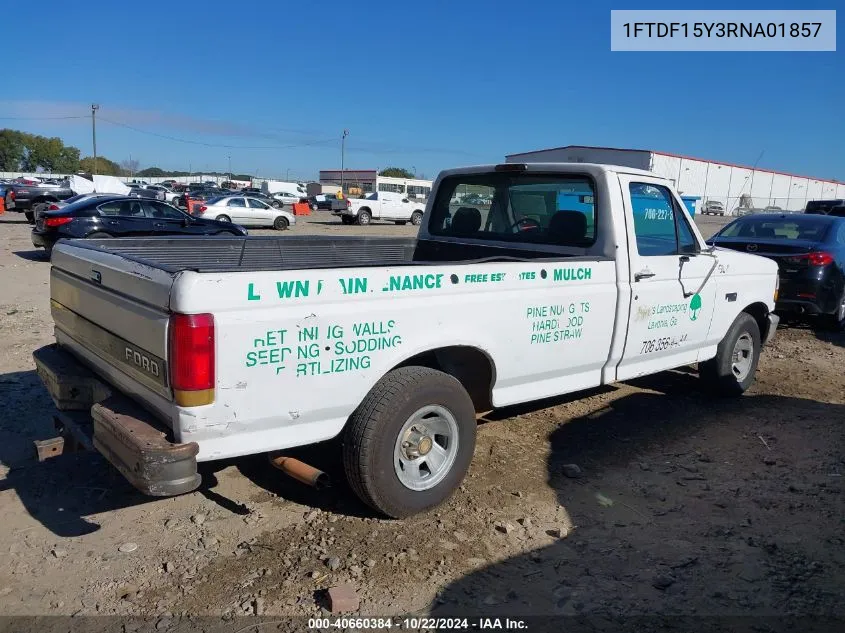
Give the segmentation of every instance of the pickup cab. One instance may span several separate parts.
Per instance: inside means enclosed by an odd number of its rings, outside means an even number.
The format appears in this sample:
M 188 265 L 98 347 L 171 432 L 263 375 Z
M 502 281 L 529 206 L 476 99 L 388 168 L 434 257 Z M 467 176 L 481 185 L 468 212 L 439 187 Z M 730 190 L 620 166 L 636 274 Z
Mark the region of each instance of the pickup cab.
M 409 222 L 416 226 L 421 225 L 424 214 L 424 205 L 418 201 L 410 199 L 399 193 L 387 192 L 372 192 L 362 199 L 348 198 L 348 206 L 333 210 L 334 215 L 340 216 L 343 224 L 352 224 L 367 225 L 374 219 L 393 221 L 397 224 L 403 225 Z
M 444 171 L 436 181 L 416 239 L 365 237 L 230 237 L 60 241 L 53 250 L 50 288 L 56 343 L 33 354 L 41 377 L 71 428 L 90 433 L 89 441 L 141 491 L 153 495 L 180 494 L 200 485 L 197 463 L 288 449 L 339 438 L 348 482 L 363 501 L 389 517 L 405 517 L 440 504 L 460 485 L 474 454 L 477 414 L 697 363 L 702 381 L 719 395 L 740 396 L 753 382 L 761 348 L 776 331 L 777 264 L 766 258 L 707 246 L 670 182 L 649 172 L 615 166 L 552 163 L 485 166 Z M 488 202 L 476 207 L 465 201 L 470 190 Z

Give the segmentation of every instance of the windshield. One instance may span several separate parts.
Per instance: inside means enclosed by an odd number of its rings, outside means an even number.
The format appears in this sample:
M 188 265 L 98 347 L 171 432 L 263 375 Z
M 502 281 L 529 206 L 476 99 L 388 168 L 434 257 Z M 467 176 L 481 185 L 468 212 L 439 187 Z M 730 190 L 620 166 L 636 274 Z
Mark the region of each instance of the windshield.
M 754 238 L 774 240 L 805 240 L 822 241 L 832 223 L 826 217 L 816 217 L 798 216 L 788 218 L 750 218 L 738 220 L 721 230 L 716 237 L 733 238 Z
M 444 179 L 439 187 L 429 226 L 430 232 L 435 235 L 579 247 L 589 246 L 596 241 L 595 194 L 592 181 L 585 177 L 576 176 L 489 173 L 477 175 L 455 176 Z
M 836 206 L 843 204 L 844 200 L 819 200 L 815 201 L 810 201 L 806 203 L 805 213 L 827 213 Z

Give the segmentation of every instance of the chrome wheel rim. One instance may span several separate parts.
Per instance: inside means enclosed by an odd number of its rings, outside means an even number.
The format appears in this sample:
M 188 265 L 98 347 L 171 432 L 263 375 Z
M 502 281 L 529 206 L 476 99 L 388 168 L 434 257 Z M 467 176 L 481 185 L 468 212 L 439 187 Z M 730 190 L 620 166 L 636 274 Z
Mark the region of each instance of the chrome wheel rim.
M 748 376 L 751 370 L 753 358 L 754 350 L 753 340 L 750 334 L 744 332 L 737 340 L 733 349 L 731 369 L 734 376 L 739 382 L 744 381 Z
M 457 421 L 452 413 L 441 405 L 429 405 L 419 409 L 408 418 L 397 436 L 394 453 L 394 470 L 399 481 L 407 488 L 414 491 L 422 491 L 430 489 L 439 484 L 450 471 L 456 459 L 459 445 Z

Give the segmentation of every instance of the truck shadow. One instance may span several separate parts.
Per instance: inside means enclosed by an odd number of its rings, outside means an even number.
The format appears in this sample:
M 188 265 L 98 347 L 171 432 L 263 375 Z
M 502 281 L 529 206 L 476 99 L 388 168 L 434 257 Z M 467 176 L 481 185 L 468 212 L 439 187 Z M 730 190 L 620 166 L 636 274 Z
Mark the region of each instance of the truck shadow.
M 13 254 L 22 259 L 35 262 L 50 262 L 50 254 L 43 250 L 33 249 L 35 250 L 23 251 L 13 251 Z
M 56 436 L 52 421 L 53 403 L 34 370 L 0 375 L 0 391 L 4 394 L 0 412 L 0 464 L 9 469 L 4 478 L 0 478 L 0 492 L 13 491 L 30 516 L 56 535 L 62 537 L 79 536 L 97 531 L 100 526 L 86 517 L 99 513 L 143 503 L 150 500 L 136 491 L 96 452 L 81 452 L 61 455 L 38 463 L 33 442 Z
M 693 373 L 667 372 L 627 383 L 642 389 L 610 402 L 603 408 L 558 427 L 548 435 L 547 484 L 555 491 L 565 523 L 562 538 L 545 538 L 545 546 L 475 570 L 443 588 L 427 611 L 432 615 L 469 617 L 568 616 L 566 630 L 697 630 L 735 630 L 738 624 L 700 617 L 686 623 L 676 616 L 731 613 L 737 615 L 827 613 L 841 604 L 836 596 L 845 576 L 845 556 L 841 541 L 841 480 L 827 473 L 839 470 L 841 476 L 845 406 L 791 397 L 751 395 L 729 400 L 714 399 L 700 390 Z M 799 585 L 778 581 L 811 561 L 819 568 Z M 564 475 L 564 464 L 579 464 L 583 473 L 574 479 Z M 547 621 L 550 630 L 560 630 L 562 620 Z M 781 624 L 772 617 L 766 625 Z

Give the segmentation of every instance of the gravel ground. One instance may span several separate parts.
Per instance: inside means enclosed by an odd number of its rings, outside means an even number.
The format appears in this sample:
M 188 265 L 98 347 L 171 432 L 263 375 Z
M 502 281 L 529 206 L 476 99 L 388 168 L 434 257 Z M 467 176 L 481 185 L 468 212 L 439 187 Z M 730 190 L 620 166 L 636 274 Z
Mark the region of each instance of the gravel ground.
M 97 454 L 66 455 L 38 465 L 33 458 L 32 440 L 51 437 L 50 401 L 35 374 L 30 352 L 53 339 L 48 300 L 48 264 L 29 244 L 29 228 L 16 213 L 0 216 L 0 514 L 0 615 L 317 615 L 325 612 L 327 587 L 349 581 L 361 599 L 360 614 L 588 614 L 613 618 L 637 615 L 845 615 L 845 508 L 843 500 L 845 397 L 845 335 L 831 335 L 797 323 L 785 326 L 763 354 L 756 384 L 741 400 L 715 401 L 700 392 L 694 367 L 537 404 L 495 412 L 481 423 L 474 462 L 461 491 L 437 511 L 401 522 L 376 519 L 343 484 L 337 446 L 331 443 L 305 451 L 303 455 L 332 474 L 336 486 L 320 493 L 287 479 L 258 457 L 205 465 L 203 489 L 178 498 L 152 499 L 139 495 Z M 366 228 L 344 226 L 323 212 L 296 226 L 292 233 L 414 235 L 415 227 L 375 224 Z M 700 223 L 709 236 L 722 222 L 709 217 Z

